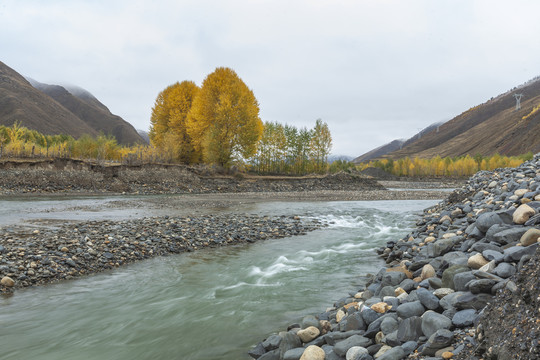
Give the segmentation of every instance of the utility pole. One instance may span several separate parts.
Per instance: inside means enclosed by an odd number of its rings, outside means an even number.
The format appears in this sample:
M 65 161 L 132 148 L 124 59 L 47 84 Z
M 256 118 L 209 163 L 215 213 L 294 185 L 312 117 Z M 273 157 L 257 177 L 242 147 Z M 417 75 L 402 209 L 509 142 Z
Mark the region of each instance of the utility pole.
M 521 107 L 520 103 L 521 99 L 523 96 L 523 94 L 522 93 L 518 94 L 516 92 L 513 96 L 515 97 L 516 101 L 516 107 L 515 109 L 516 111 L 520 109 Z

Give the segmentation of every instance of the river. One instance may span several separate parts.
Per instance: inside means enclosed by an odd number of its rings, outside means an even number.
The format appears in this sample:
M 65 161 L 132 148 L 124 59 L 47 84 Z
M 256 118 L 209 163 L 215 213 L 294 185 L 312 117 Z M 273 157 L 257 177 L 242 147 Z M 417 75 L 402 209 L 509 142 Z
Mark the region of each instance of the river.
M 301 236 L 265 241 L 247 245 L 202 250 L 191 253 L 152 259 L 96 275 L 47 286 L 17 290 L 13 296 L 0 298 L 0 359 L 193 359 L 249 359 L 246 353 L 250 348 L 273 332 L 284 330 L 289 324 L 300 321 L 304 315 L 321 313 L 335 301 L 354 290 L 360 275 L 376 271 L 384 264 L 372 251 L 389 240 L 401 238 L 413 227 L 417 212 L 436 203 L 432 200 L 401 200 L 395 201 L 306 202 L 262 202 L 205 211 L 235 211 L 271 215 L 296 215 L 318 219 L 327 223 L 328 227 Z M 87 218 L 111 217 L 111 213 L 83 210 L 73 211 L 73 204 L 81 204 L 82 199 L 57 199 L 55 204 L 39 203 L 31 204 L 26 200 L 9 202 L 10 210 L 3 214 L 4 223 L 9 225 L 17 212 L 22 216 L 27 208 L 42 209 L 53 208 L 51 219 L 66 217 Z M 139 209 L 114 213 L 117 218 L 157 214 Z M 105 203 L 112 200 L 104 198 L 90 201 Z M 34 212 L 27 211 L 27 219 Z

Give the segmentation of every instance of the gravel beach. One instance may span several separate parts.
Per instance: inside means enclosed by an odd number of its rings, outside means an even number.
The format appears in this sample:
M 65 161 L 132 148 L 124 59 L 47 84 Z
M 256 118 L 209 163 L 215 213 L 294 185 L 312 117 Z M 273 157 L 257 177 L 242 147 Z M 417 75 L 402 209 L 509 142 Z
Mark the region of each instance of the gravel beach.
M 310 359 L 335 360 L 464 359 L 540 359 L 540 284 L 538 276 L 540 269 L 540 153 L 533 159 L 517 168 L 499 169 L 492 172 L 483 171 L 470 178 L 466 185 L 452 193 L 436 206 L 425 210 L 415 229 L 403 238 L 390 241 L 377 251 L 386 261 L 387 265 L 374 275 L 360 274 L 364 285 L 350 291 L 349 296 L 339 299 L 323 313 L 305 316 L 300 323 L 291 324 L 282 331 L 271 335 L 248 352 L 252 358 L 262 360 L 306 360 Z

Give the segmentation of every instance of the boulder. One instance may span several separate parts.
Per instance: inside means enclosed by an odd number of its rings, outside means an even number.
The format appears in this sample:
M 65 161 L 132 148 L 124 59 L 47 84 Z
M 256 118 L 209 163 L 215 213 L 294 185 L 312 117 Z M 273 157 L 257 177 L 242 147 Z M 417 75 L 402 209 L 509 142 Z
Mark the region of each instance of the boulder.
M 468 258 L 467 264 L 470 268 L 474 269 L 478 269 L 490 262 L 486 259 L 484 257 L 481 253 L 478 253 Z
M 397 312 L 398 316 L 404 319 L 414 316 L 420 316 L 425 312 L 425 308 L 424 307 L 420 301 L 414 301 L 412 302 L 404 303 L 399 306 L 398 305 Z
M 540 239 L 540 229 L 532 228 L 528 230 L 520 237 L 520 242 L 522 246 L 528 246 L 537 243 Z
M 314 345 L 311 345 L 306 348 L 301 357 L 300 360 L 325 360 L 325 353 L 323 349 L 319 347 Z
M 320 335 L 320 331 L 317 327 L 313 326 L 309 326 L 308 328 L 299 330 L 297 333 L 297 335 L 303 343 L 307 343 L 311 341 Z
M 346 356 L 346 360 L 355 360 L 359 358 L 363 355 L 365 354 L 369 354 L 368 350 L 366 348 L 358 346 L 353 346 L 347 351 Z
M 436 310 L 439 306 L 439 298 L 438 298 L 430 291 L 424 288 L 419 288 L 416 292 L 417 295 L 419 300 L 424 307 L 431 310 Z
M 355 346 L 363 347 L 365 348 L 371 345 L 371 340 L 365 337 L 358 335 L 354 335 L 346 339 L 338 342 L 334 345 L 334 352 L 339 356 L 344 357 L 349 349 Z
M 476 310 L 472 309 L 467 309 L 456 312 L 455 314 L 452 318 L 452 322 L 454 326 L 459 327 L 459 328 L 471 326 L 474 322 L 477 316 L 476 314 L 477 314 Z
M 399 324 L 398 329 L 397 335 L 397 339 L 402 342 L 413 341 L 417 341 L 423 334 L 421 326 L 422 324 L 422 318 L 418 316 L 414 316 L 402 320 Z
M 526 204 L 521 204 L 516 210 L 513 215 L 513 222 L 516 224 L 523 224 L 528 221 L 530 217 L 536 214 L 536 211 L 528 205 Z
M 452 321 L 447 317 L 441 314 L 437 313 L 433 311 L 426 311 L 422 316 L 422 323 L 421 327 L 423 332 L 425 336 L 429 337 L 441 329 L 450 329 L 452 326 Z
M 482 213 L 477 219 L 476 222 L 476 226 L 481 232 L 486 233 L 490 227 L 496 224 L 501 224 L 505 223 L 503 221 L 497 213 L 493 212 Z
M 437 351 L 446 347 L 452 344 L 453 340 L 453 332 L 449 330 L 445 329 L 441 329 L 432 334 L 425 345 L 422 350 L 422 355 L 434 356 Z
M 451 266 L 444 271 L 442 275 L 442 287 L 447 288 L 455 289 L 454 284 L 454 276 L 459 273 L 467 271 L 471 271 L 469 267 L 464 265 L 453 265 L 455 266 Z

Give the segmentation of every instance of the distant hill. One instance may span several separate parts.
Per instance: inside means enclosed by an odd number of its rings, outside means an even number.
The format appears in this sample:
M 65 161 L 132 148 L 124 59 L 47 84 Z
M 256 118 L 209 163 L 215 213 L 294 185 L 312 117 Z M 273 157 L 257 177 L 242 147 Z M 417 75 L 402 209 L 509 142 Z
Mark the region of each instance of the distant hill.
M 150 144 L 149 132 L 139 129 L 137 129 L 138 134 L 140 135 L 145 142 L 146 144 Z
M 87 91 L 82 88 L 43 84 L 32 79 L 27 79 L 0 61 L 0 125 L 10 126 L 17 120 L 24 126 L 46 134 L 67 134 L 77 138 L 85 134 L 96 136 L 102 133 L 115 136 L 119 144 L 128 145 L 144 142 L 133 126 L 118 116 L 111 113 L 108 108 Z
M 393 151 L 400 149 L 405 142 L 405 140 L 394 140 L 391 142 L 374 149 L 359 156 L 352 161 L 353 163 L 358 164 L 364 162 L 368 162 L 375 159 L 379 158 Z
M 398 149 L 385 156 L 392 158 L 415 157 L 428 158 L 438 156 L 445 157 L 480 154 L 486 156 L 497 153 L 510 156 L 523 154 L 530 151 L 534 153 L 540 152 L 540 76 L 527 82 L 466 111 L 445 123 Z M 518 93 L 523 95 L 521 102 L 521 108 L 516 111 L 516 100 L 514 95 Z
M 401 149 L 406 146 L 411 144 L 425 135 L 433 131 L 438 131 L 438 128 L 445 122 L 437 122 L 423 129 L 412 137 L 406 140 L 401 139 L 393 140 L 393 141 L 368 152 L 354 159 L 353 162 L 357 164 L 364 162 L 368 162 L 385 156 L 390 153 Z

